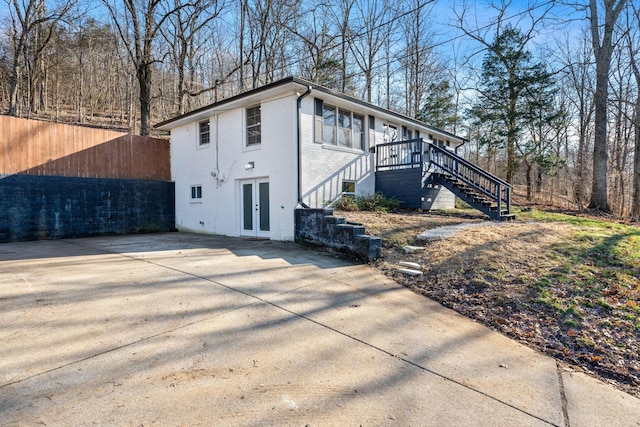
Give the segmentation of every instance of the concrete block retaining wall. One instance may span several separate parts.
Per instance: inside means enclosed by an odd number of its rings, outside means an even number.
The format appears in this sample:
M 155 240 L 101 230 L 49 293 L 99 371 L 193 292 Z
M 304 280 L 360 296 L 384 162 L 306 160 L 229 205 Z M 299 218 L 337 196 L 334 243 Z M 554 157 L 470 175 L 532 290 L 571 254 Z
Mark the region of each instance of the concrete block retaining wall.
M 365 226 L 347 223 L 345 218 L 333 216 L 333 209 L 296 209 L 295 216 L 295 241 L 303 243 L 319 244 L 344 251 L 366 260 L 372 260 L 381 257 L 382 241 L 380 237 L 365 235 Z
M 161 181 L 114 179 L 76 178 L 50 176 L 9 175 L 0 177 L 0 242 L 48 239 L 111 234 L 169 231 L 175 228 L 175 211 L 174 204 L 175 194 L 174 183 Z

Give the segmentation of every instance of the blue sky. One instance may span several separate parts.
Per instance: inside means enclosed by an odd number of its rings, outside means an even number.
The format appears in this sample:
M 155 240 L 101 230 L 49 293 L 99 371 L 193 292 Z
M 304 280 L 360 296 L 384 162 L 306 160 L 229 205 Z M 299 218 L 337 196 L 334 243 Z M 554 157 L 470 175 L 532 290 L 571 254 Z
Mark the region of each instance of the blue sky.
M 467 29 L 478 29 L 489 41 L 494 38 L 495 31 L 491 23 L 495 21 L 498 11 L 492 4 L 497 3 L 484 0 L 456 0 L 452 1 L 438 0 L 428 6 L 432 9 L 427 27 L 433 34 L 433 41 L 438 55 L 446 64 L 456 66 L 466 60 L 466 64 L 480 64 L 484 55 L 482 45 L 466 36 L 459 30 L 456 16 L 465 11 Z M 537 18 L 552 4 L 556 4 L 548 16 L 556 19 L 547 22 L 545 26 L 538 25 L 536 35 L 530 47 L 534 55 L 550 59 L 558 41 L 565 39 L 565 34 L 569 33 L 571 38 L 578 39 L 587 23 L 584 12 L 580 12 L 569 6 L 563 6 L 552 0 L 514 0 L 507 2 L 508 6 L 504 14 L 505 20 L 525 30 L 530 29 L 532 20 Z M 100 0 L 92 0 L 86 3 L 87 13 L 95 15 L 98 20 L 107 20 L 106 9 Z M 7 8 L 0 8 L 0 16 L 7 16 Z M 572 19 L 567 24 L 567 17 Z M 49 0 L 53 4 L 57 0 Z
M 542 49 L 553 44 L 565 34 L 573 34 L 578 37 L 583 26 L 587 25 L 586 15 L 572 7 L 559 4 L 553 1 L 529 1 L 518 0 L 510 2 L 504 13 L 505 21 L 526 31 L 531 27 L 533 19 L 537 19 L 546 11 L 548 19 L 544 26 L 538 23 L 536 37 L 533 41 L 532 50 Z M 457 2 L 438 1 L 434 8 L 435 26 L 437 45 L 442 46 L 447 50 L 454 46 L 458 46 L 467 53 L 477 52 L 481 47 L 478 43 L 463 35 L 458 28 L 458 20 L 455 13 L 461 14 L 464 9 L 464 3 L 467 3 L 466 22 L 467 29 L 478 29 L 491 37 L 495 32 L 493 24 L 499 12 L 489 4 L 496 2 L 478 1 L 472 2 L 455 1 Z M 548 12 L 548 7 L 551 3 L 555 3 L 554 8 Z M 531 7 L 532 11 L 528 12 Z

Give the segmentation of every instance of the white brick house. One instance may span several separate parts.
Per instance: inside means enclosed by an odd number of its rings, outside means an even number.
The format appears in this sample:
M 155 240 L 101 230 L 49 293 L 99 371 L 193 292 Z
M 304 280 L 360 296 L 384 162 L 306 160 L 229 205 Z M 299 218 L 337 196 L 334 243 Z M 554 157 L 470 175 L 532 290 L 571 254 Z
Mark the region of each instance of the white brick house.
M 294 240 L 294 212 L 297 207 L 321 207 L 337 198 L 344 192 L 371 193 L 375 191 L 375 146 L 386 142 L 422 138 L 454 149 L 464 143 L 464 139 L 428 126 L 421 122 L 294 77 L 290 77 L 160 123 L 156 128 L 171 131 L 171 165 L 176 194 L 176 226 L 179 230 L 233 236 L 249 236 L 283 240 Z

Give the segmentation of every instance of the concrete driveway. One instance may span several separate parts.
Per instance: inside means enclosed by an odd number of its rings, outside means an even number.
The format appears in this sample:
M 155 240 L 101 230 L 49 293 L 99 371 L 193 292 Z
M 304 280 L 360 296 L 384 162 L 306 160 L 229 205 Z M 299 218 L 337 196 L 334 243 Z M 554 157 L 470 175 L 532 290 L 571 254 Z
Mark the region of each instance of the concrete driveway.
M 170 425 L 482 425 L 639 426 L 640 400 L 584 375 L 558 366 L 555 361 L 494 332 L 392 282 L 369 266 L 356 264 L 294 244 L 174 233 L 2 244 L 0 250 L 0 425 Z

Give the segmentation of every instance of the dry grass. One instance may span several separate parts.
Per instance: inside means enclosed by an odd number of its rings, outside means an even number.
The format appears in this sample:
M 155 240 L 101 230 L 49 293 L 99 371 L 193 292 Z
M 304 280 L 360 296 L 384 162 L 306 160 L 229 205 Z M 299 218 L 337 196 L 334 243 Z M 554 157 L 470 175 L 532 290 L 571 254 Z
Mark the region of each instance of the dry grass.
M 336 212 L 351 221 L 363 223 L 370 233 L 383 237 L 383 259 L 376 261 L 375 266 L 398 282 L 459 312 L 576 367 L 601 378 L 634 395 L 640 395 L 640 228 L 588 218 L 532 212 L 511 223 L 491 223 L 487 226 L 470 228 L 449 238 L 428 243 L 417 239 L 418 233 L 440 226 L 483 221 L 484 217 L 468 211 L 429 214 L 413 212 L 400 213 Z M 422 266 L 423 276 L 407 277 L 397 271 L 397 263 L 402 260 L 416 262 Z M 405 254 L 402 248 L 406 245 L 425 246 L 423 251 Z

